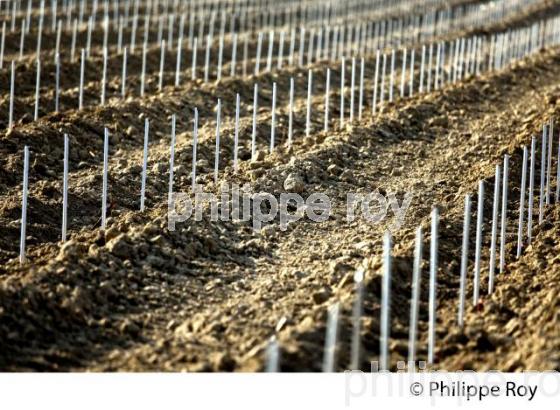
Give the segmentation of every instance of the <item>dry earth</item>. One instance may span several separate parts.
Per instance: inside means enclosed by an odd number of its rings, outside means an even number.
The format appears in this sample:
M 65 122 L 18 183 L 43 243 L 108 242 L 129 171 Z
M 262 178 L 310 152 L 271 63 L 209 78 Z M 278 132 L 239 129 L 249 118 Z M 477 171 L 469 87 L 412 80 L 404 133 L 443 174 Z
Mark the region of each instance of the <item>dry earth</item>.
M 392 300 L 391 362 L 406 359 L 413 238 L 418 224 L 427 232 L 432 206 L 441 208 L 436 367 L 445 369 L 560 370 L 560 355 L 558 206 L 546 207 L 545 222 L 535 228 L 535 239 L 517 262 L 515 258 L 522 145 L 540 133 L 543 122 L 560 118 L 560 50 L 545 50 L 508 68 L 387 105 L 373 117 L 368 95 L 363 121 L 338 126 L 338 89 L 331 96 L 332 131 L 322 132 L 326 62 L 313 65 L 315 88 L 311 137 L 304 138 L 307 71 L 289 68 L 255 77 L 225 79 L 216 85 L 193 81 L 155 93 L 155 75 L 147 97 L 111 98 L 107 107 L 94 106 L 99 83 L 88 83 L 90 106 L 81 111 L 74 109 L 77 89 L 66 89 L 62 113 L 46 114 L 33 123 L 25 114 L 31 105 L 32 92 L 16 108 L 17 118 L 23 118 L 12 131 L 0 134 L 0 370 L 153 371 L 254 371 L 263 369 L 264 352 L 269 336 L 276 335 L 281 345 L 281 369 L 287 371 L 317 371 L 321 368 L 327 307 L 336 301 L 343 303 L 339 371 L 348 367 L 351 304 L 354 296 L 352 276 L 358 266 L 367 267 L 362 335 L 363 351 L 361 368 L 367 370 L 379 352 L 380 261 L 382 233 L 394 222 L 393 214 L 378 224 L 346 220 L 347 193 L 394 193 L 400 204 L 407 192 L 413 196 L 400 229 L 394 229 L 394 274 Z M 198 107 L 201 118 L 197 180 L 207 192 L 220 192 L 213 179 L 215 101 L 220 96 L 223 106 L 220 182 L 247 184 L 255 192 L 299 192 L 304 198 L 317 191 L 329 195 L 334 209 L 327 221 L 316 223 L 303 219 L 280 231 L 278 220 L 255 232 L 249 222 L 185 221 L 174 232 L 167 229 L 167 191 L 171 113 L 178 113 L 174 190 L 190 193 L 192 109 Z M 488 249 L 494 167 L 506 153 L 511 156 L 508 215 L 506 273 L 497 277 L 496 292 L 475 306 L 468 304 L 465 328 L 459 331 L 456 323 L 464 194 L 475 193 L 478 180 L 485 179 L 487 187 L 482 295 L 486 295 Z M 279 90 L 287 90 L 291 75 L 296 81 L 293 146 L 287 147 L 288 94 L 279 95 L 277 149 L 269 155 L 271 83 L 276 80 Z M 22 146 L 31 146 L 30 189 L 27 239 L 29 262 L 21 266 L 18 261 L 21 202 Z M 60 244 L 63 132 L 70 134 L 69 242 Z M 111 203 L 107 231 L 99 230 L 102 170 L 102 127 L 110 128 L 109 188 Z M 151 119 L 146 212 L 138 212 L 144 117 Z M 258 161 L 250 161 L 252 84 L 262 83 L 258 116 Z M 240 169 L 236 174 L 231 166 L 235 92 L 241 94 Z M 420 323 L 419 359 L 426 357 L 427 305 L 427 253 L 425 253 Z M 340 81 L 340 67 L 332 65 L 333 83 Z M 470 255 L 468 293 L 472 294 L 472 259 Z M 370 60 L 365 77 L 371 80 L 374 68 Z M 512 28 L 532 18 L 510 20 Z M 556 10 L 557 2 L 545 2 L 548 11 Z

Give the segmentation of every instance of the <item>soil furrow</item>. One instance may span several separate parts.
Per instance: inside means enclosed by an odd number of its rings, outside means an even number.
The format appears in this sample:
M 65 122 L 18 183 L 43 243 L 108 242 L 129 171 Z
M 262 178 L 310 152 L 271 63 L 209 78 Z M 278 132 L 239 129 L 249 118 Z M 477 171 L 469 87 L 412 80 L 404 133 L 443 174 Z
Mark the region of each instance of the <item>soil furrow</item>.
M 110 222 L 106 234 L 81 232 L 58 253 L 56 246 L 46 245 L 31 256 L 37 263 L 21 267 L 8 264 L 11 274 L 2 281 L 4 308 L 0 329 L 6 333 L 2 368 L 85 369 L 170 369 L 209 370 L 249 369 L 260 366 L 259 352 L 282 316 L 288 319 L 278 334 L 288 352 L 292 343 L 299 351 L 316 355 L 323 341 L 320 336 L 299 340 L 294 336 L 320 332 L 320 326 L 308 320 L 324 314 L 325 305 L 335 297 L 349 296 L 348 279 L 356 266 L 378 249 L 382 232 L 392 220 L 376 225 L 345 221 L 345 196 L 350 190 L 396 192 L 400 202 L 405 191 L 415 193 L 402 228 L 396 234 L 396 241 L 410 242 L 412 231 L 427 215 L 432 205 L 439 204 L 447 211 L 460 215 L 461 195 L 472 188 L 480 174 L 489 176 L 494 162 L 528 136 L 547 117 L 546 106 L 556 99 L 557 52 L 547 52 L 501 73 L 477 79 L 389 107 L 383 116 L 330 135 L 315 135 L 316 145 L 307 140 L 295 145 L 292 152 L 277 152 L 255 165 L 244 163 L 237 178 L 227 172 L 224 179 L 241 183 L 252 180 L 253 189 L 279 194 L 288 175 L 301 177 L 304 193 L 326 192 L 334 201 L 333 216 L 321 224 L 299 221 L 282 233 L 274 223 L 257 234 L 245 223 L 187 222 L 175 233 L 159 229 L 166 225 L 164 208 L 154 208 L 144 216 L 129 212 Z M 9 306 L 39 306 L 46 303 L 49 308 L 41 311 L 49 320 L 34 319 L 35 309 L 12 314 Z M 375 317 L 375 300 L 371 299 L 367 318 Z M 93 341 L 97 348 L 87 349 L 86 340 Z M 142 229 L 138 228 L 148 219 L 154 221 Z M 298 369 L 312 368 L 307 360 Z M 369 276 L 376 276 L 374 260 Z M 55 334 L 58 346 L 51 346 Z M 107 311 L 107 320 L 98 318 Z M 410 164 L 405 170 L 402 165 L 405 160 Z M 178 183 L 178 190 L 189 185 Z

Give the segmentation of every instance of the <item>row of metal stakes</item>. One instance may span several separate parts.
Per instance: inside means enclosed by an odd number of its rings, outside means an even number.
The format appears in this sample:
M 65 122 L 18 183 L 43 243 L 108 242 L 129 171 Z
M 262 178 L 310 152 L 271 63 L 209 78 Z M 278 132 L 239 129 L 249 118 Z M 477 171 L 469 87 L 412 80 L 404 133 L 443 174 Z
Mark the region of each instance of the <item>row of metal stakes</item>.
M 495 286 L 495 273 L 503 274 L 506 261 L 508 191 L 510 156 L 506 154 L 503 160 L 503 179 L 501 164 L 496 165 L 492 211 L 489 258 L 488 295 L 493 293 Z M 532 137 L 530 151 L 530 165 L 528 163 L 528 146 L 522 146 L 523 156 L 521 174 L 516 254 L 516 260 L 521 256 L 523 247 L 531 243 L 533 235 L 533 219 L 536 166 L 537 138 Z M 382 371 L 391 371 L 389 344 L 391 325 L 392 235 L 387 231 L 383 238 L 383 263 L 380 301 L 381 309 L 379 341 L 380 351 L 376 369 Z M 430 251 L 429 258 L 428 341 L 427 365 L 434 364 L 435 356 L 437 313 L 438 234 L 440 214 L 438 207 L 434 207 L 431 214 Z M 416 231 L 412 273 L 408 353 L 407 363 L 410 371 L 416 371 L 417 359 L 418 320 L 423 252 L 423 231 L 421 225 Z M 553 122 L 551 118 L 549 125 L 544 125 L 541 145 L 539 202 L 538 207 L 538 223 L 542 224 L 544 217 L 544 206 L 551 204 L 552 190 Z M 361 370 L 361 328 L 365 270 L 359 267 L 354 276 L 355 294 L 352 316 L 353 328 L 352 332 L 349 370 Z M 461 253 L 459 297 L 457 319 L 457 326 L 463 329 L 466 300 L 466 290 L 469 254 L 472 194 L 465 194 L 463 232 Z M 480 293 L 484 219 L 485 180 L 480 180 L 478 184 L 475 254 L 473 277 L 473 289 L 472 304 L 477 305 L 481 300 Z M 340 303 L 331 304 L 328 311 L 322 371 L 331 372 L 338 370 L 336 358 L 338 343 Z M 272 337 L 266 348 L 266 371 L 274 372 L 280 370 L 280 347 L 276 337 Z M 560 199 L 560 133 L 558 133 L 558 143 L 555 202 Z M 498 225 L 500 229 L 500 252 L 497 256 L 497 239 Z M 527 190 L 527 171 L 529 165 L 529 186 Z M 525 203 L 527 196 L 529 200 L 525 209 Z

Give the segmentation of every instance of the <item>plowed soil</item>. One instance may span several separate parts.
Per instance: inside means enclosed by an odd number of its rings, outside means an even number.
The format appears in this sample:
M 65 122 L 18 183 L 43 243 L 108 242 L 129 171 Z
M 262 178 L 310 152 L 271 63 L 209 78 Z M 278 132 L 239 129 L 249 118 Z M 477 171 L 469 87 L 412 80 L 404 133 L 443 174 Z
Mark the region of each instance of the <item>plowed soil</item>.
M 438 206 L 441 212 L 436 355 L 436 369 L 560 370 L 560 208 L 554 203 L 546 207 L 542 225 L 535 222 L 534 239 L 518 261 L 515 256 L 522 147 L 541 134 L 543 123 L 560 119 L 560 49 L 546 49 L 505 69 L 446 85 L 443 89 L 385 104 L 381 112 L 371 115 L 371 95 L 366 97 L 363 120 L 339 126 L 338 88 L 331 93 L 331 129 L 323 132 L 325 62 L 312 64 L 314 86 L 312 134 L 305 138 L 307 69 L 286 68 L 257 76 L 225 78 L 217 84 L 187 79 L 178 87 L 167 86 L 158 93 L 155 74 L 143 99 L 134 94 L 121 100 L 116 77 L 107 106 L 98 106 L 98 80 L 87 82 L 84 110 L 76 110 L 77 90 L 69 73 L 60 112 L 52 114 L 52 87 L 41 92 L 48 104 L 37 122 L 29 115 L 34 99 L 34 68 L 19 80 L 16 89 L 27 90 L 14 108 L 18 122 L 13 130 L 0 132 L 0 371 L 260 371 L 264 368 L 267 341 L 275 334 L 281 347 L 281 371 L 321 371 L 327 307 L 338 301 L 342 305 L 338 370 L 348 369 L 354 271 L 366 267 L 362 337 L 362 371 L 378 358 L 381 273 L 381 241 L 383 233 L 396 222 L 392 211 L 379 223 L 346 220 L 347 193 L 393 193 L 400 205 L 408 192 L 412 198 L 401 226 L 394 230 L 394 275 L 392 295 L 391 364 L 406 360 L 414 231 L 421 224 L 428 233 L 431 208 Z M 327 193 L 333 207 L 327 222 L 299 220 L 282 232 L 277 219 L 256 232 L 250 222 L 187 220 L 174 231 L 168 230 L 167 203 L 171 114 L 177 113 L 174 191 L 191 194 L 192 126 L 194 106 L 200 111 L 197 182 L 208 192 L 219 193 L 221 183 L 247 185 L 254 192 L 281 193 L 295 190 L 305 198 L 314 193 Z M 474 240 L 477 183 L 486 180 L 481 302 L 471 304 L 474 245 L 469 260 L 467 311 L 463 330 L 456 326 L 464 194 L 473 193 L 471 244 Z M 511 155 L 505 273 L 497 275 L 495 292 L 487 297 L 488 266 L 494 169 L 506 153 Z M 20 228 L 23 146 L 31 147 L 27 240 L 28 263 L 18 261 Z M 61 244 L 63 132 L 70 135 L 69 241 Z M 109 191 L 110 212 L 106 231 L 100 230 L 103 136 L 104 126 L 110 129 Z M 428 236 L 426 235 L 420 310 L 418 359 L 425 361 L 427 333 Z M 151 119 L 146 211 L 139 211 L 144 118 Z M 216 98 L 222 99 L 219 184 L 213 182 Z M 277 148 L 269 155 L 271 88 L 272 81 L 278 84 Z M 254 81 L 260 84 L 256 160 L 251 161 L 252 98 Z M 232 160 L 236 92 L 241 98 L 239 170 L 234 172 Z M 504 22 L 512 28 L 557 9 L 557 2 L 545 2 L 530 13 Z M 294 142 L 287 146 L 289 77 L 295 80 Z M 375 66 L 370 59 L 366 68 L 366 89 L 370 88 Z M 332 63 L 332 83 L 340 83 L 340 66 Z M 99 79 L 99 52 L 89 74 Z M 9 88 L 1 86 L 3 109 L 8 105 Z M 157 47 L 149 54 L 153 67 L 160 61 Z M 0 129 L 7 125 L 7 110 L 1 109 Z M 140 62 L 137 55 L 131 70 L 138 74 Z M 3 70 L 2 84 L 9 84 L 9 71 Z M 137 89 L 139 78 L 131 76 L 131 88 Z M 79 62 L 67 67 L 74 74 Z

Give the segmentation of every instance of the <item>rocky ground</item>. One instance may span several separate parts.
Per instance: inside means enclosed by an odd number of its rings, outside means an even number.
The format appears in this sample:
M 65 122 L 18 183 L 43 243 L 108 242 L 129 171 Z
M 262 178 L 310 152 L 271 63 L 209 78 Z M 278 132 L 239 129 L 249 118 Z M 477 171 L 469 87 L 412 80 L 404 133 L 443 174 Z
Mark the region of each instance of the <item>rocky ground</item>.
M 413 241 L 417 225 L 429 233 L 429 214 L 434 205 L 441 211 L 436 366 L 447 370 L 469 369 L 530 370 L 560 369 L 560 344 L 558 231 L 560 222 L 556 203 L 547 207 L 543 224 L 535 226 L 535 238 L 517 261 L 515 255 L 522 146 L 541 133 L 543 122 L 560 119 L 560 50 L 551 48 L 497 72 L 446 85 L 443 89 L 386 104 L 381 112 L 371 115 L 371 96 L 367 96 L 363 120 L 339 126 L 338 88 L 331 95 L 331 130 L 323 132 L 325 63 L 312 64 L 315 86 L 311 136 L 305 137 L 307 70 L 290 68 L 250 77 L 226 78 L 214 85 L 195 80 L 157 92 L 153 88 L 145 97 L 111 98 L 104 108 L 93 103 L 98 83 L 91 80 L 91 103 L 81 111 L 74 108 L 77 89 L 66 88 L 67 106 L 59 113 L 44 114 L 37 122 L 25 116 L 28 102 L 19 102 L 16 128 L 0 133 L 0 367 L 1 371 L 262 371 L 266 344 L 274 334 L 280 343 L 282 371 L 317 371 L 321 369 L 327 307 L 339 300 L 342 307 L 338 370 L 348 368 L 351 308 L 354 295 L 352 276 L 359 266 L 366 268 L 362 338 L 362 370 L 378 357 L 382 234 L 396 222 L 392 212 L 380 223 L 346 220 L 347 193 L 394 194 L 400 205 L 408 192 L 412 198 L 401 226 L 394 230 L 394 274 L 392 300 L 391 363 L 406 359 Z M 206 191 L 218 193 L 223 181 L 278 195 L 288 190 L 306 197 L 319 192 L 331 197 L 333 208 L 328 220 L 318 223 L 303 219 L 281 230 L 277 219 L 256 232 L 249 222 L 189 220 L 169 231 L 166 206 L 171 113 L 178 113 L 174 190 L 191 194 L 192 110 L 196 106 L 201 114 L 197 181 Z M 468 305 L 464 329 L 456 325 L 464 194 L 474 193 L 480 179 L 487 181 L 481 302 Z M 494 294 L 486 297 L 494 168 L 506 153 L 511 156 L 508 212 L 506 273 L 498 276 Z M 29 262 L 21 266 L 18 261 L 21 202 L 22 146 L 31 146 L 30 185 L 27 238 Z M 287 146 L 288 93 L 279 93 L 276 150 L 269 155 L 271 84 L 275 80 L 279 90 L 287 90 L 292 76 L 296 85 L 293 145 Z M 69 241 L 60 244 L 63 132 L 70 135 Z M 100 229 L 103 127 L 110 129 L 109 193 L 110 215 L 106 231 Z M 146 212 L 138 212 L 144 120 L 151 119 Z M 426 234 L 421 298 L 419 360 L 426 359 L 428 238 Z M 219 184 L 213 182 L 215 133 L 214 106 L 219 96 L 223 108 Z M 256 161 L 250 161 L 253 82 L 260 83 Z M 241 96 L 239 171 L 231 166 L 236 92 Z M 534 16 L 556 10 L 557 2 L 544 2 Z M 473 253 L 470 257 L 468 295 L 472 295 Z M 514 27 L 532 18 L 525 16 L 503 23 Z M 333 83 L 340 80 L 340 66 L 331 65 Z M 366 88 L 371 85 L 373 63 L 366 67 Z M 470 241 L 474 245 L 474 214 Z M 131 77 L 132 88 L 139 79 Z

